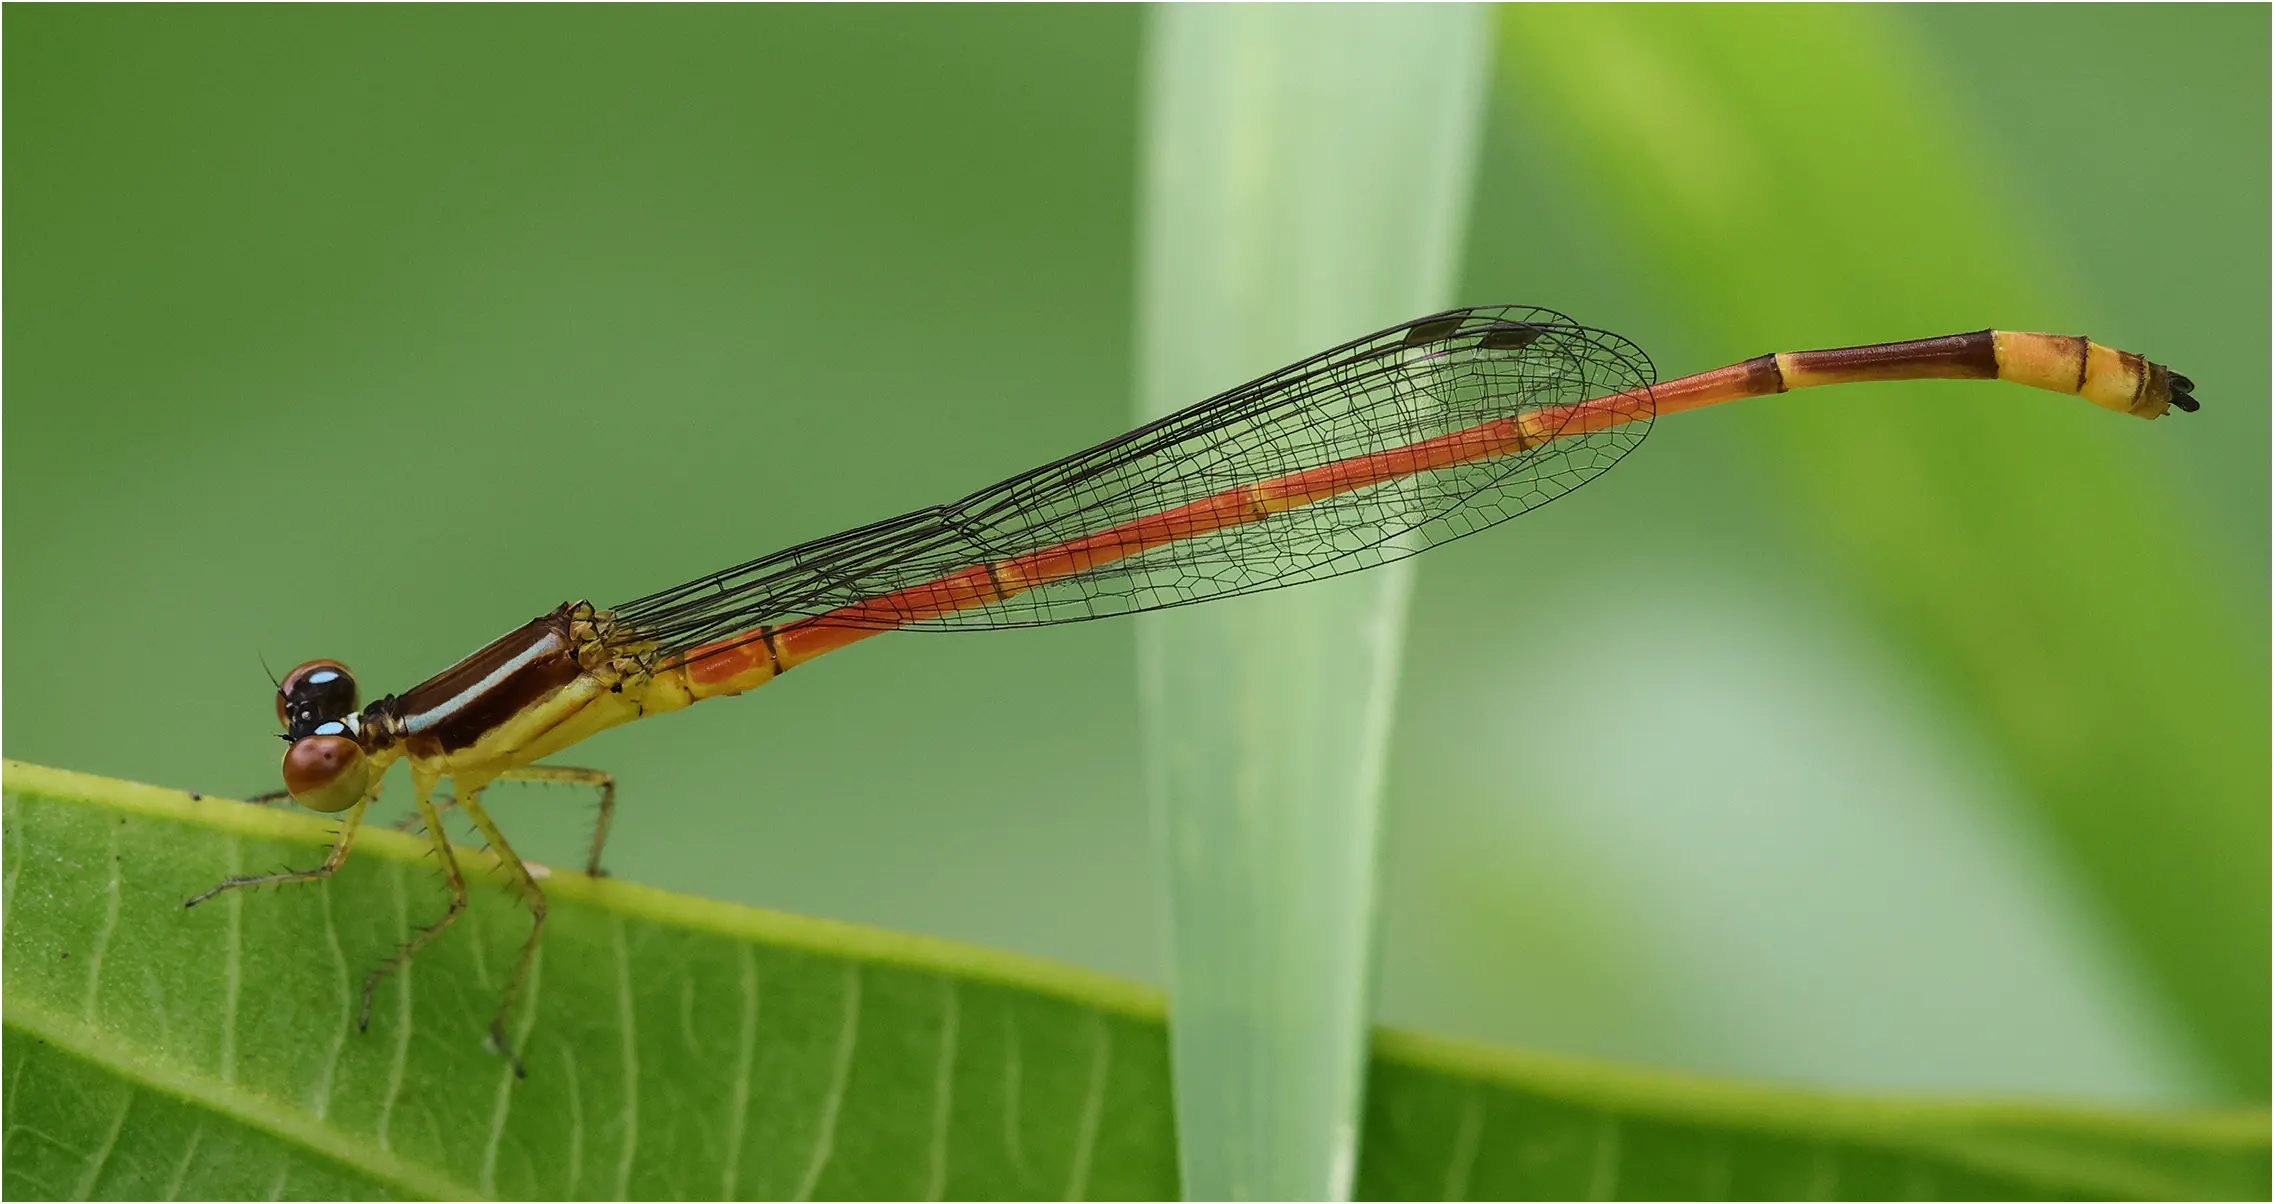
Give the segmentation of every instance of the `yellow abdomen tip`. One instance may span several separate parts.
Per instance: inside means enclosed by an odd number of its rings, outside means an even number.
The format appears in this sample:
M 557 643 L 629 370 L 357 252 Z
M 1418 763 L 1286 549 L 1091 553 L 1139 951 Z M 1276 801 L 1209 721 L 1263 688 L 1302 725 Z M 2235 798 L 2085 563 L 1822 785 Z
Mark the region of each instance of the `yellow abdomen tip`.
M 1993 341 L 2000 379 L 2080 397 L 2104 408 L 2149 419 L 2158 418 L 2174 406 L 2188 413 L 2199 407 L 2191 394 L 2193 382 L 2139 356 L 2095 343 L 2084 337 L 1994 330 Z

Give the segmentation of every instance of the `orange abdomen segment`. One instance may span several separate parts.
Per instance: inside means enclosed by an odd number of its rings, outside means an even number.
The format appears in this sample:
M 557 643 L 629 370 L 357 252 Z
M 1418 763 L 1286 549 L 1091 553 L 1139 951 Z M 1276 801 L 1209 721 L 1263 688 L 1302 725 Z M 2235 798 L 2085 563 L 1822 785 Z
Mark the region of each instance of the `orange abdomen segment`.
M 883 631 L 996 602 L 1152 549 L 1263 519 L 1338 495 L 1426 472 L 1505 455 L 1660 414 L 1822 385 L 1925 379 L 1997 379 L 2082 397 L 2105 408 L 2146 418 L 2159 417 L 2175 404 L 2193 409 L 2187 380 L 2144 358 L 2071 336 L 1985 330 L 1918 340 L 1767 355 L 1639 390 L 1528 410 L 1397 448 L 1355 456 L 1230 489 L 1009 559 L 978 565 L 806 619 L 747 632 L 689 651 L 680 661 L 692 699 L 742 692 L 808 660 Z

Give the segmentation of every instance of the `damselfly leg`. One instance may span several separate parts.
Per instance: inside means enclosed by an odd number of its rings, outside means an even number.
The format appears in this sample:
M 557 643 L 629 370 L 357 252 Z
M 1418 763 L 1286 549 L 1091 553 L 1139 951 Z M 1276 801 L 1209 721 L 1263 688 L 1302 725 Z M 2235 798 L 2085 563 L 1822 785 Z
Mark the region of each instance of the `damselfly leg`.
M 598 791 L 598 806 L 585 873 L 593 877 L 608 876 L 600 864 L 603 850 L 611 828 L 616 795 L 616 782 L 612 774 L 594 768 L 536 765 L 516 768 L 499 775 L 495 781 L 566 784 L 588 786 Z M 423 822 L 416 812 L 399 820 L 394 826 L 399 831 L 423 830 Z M 446 813 L 458 804 L 455 795 L 438 794 L 435 798 L 438 811 Z
M 229 890 L 267 885 L 314 881 L 327 878 L 337 871 L 346 861 L 370 799 L 368 798 L 351 806 L 343 817 L 342 826 L 324 862 L 312 869 L 281 871 L 267 874 L 228 878 L 204 892 L 184 901 L 184 908 L 191 908 Z

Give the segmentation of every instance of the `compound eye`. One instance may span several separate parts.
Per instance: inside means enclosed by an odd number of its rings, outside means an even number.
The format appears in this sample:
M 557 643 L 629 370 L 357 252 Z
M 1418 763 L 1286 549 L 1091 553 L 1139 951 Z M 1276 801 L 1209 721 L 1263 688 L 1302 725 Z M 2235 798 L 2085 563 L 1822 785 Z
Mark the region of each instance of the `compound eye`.
M 346 666 L 334 660 L 316 660 L 301 665 L 292 670 L 279 685 L 276 702 L 279 720 L 289 735 L 296 739 L 312 734 L 322 724 L 341 719 L 355 711 L 359 701 L 356 683 Z
M 370 767 L 358 742 L 343 735 L 326 733 L 308 736 L 292 743 L 283 760 L 282 773 L 286 788 L 296 802 L 312 810 L 330 813 L 344 810 L 364 798 L 369 783 Z

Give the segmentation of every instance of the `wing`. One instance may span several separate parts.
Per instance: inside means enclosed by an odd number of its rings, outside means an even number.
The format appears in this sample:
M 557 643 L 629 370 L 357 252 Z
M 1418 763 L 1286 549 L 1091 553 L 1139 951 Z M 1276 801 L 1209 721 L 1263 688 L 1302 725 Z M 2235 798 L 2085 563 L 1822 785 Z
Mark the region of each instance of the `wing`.
M 1601 474 L 1642 440 L 1650 423 L 1651 361 L 1627 340 L 1542 309 L 1473 306 L 1438 314 L 1344 344 L 1091 448 L 951 502 L 802 544 L 613 608 L 619 619 L 657 640 L 665 654 L 716 644 L 740 633 L 820 618 L 848 625 L 926 630 L 1022 627 L 1083 620 L 1217 599 L 1331 577 L 1395 560 L 1534 509 Z M 1394 473 L 1378 467 L 1417 445 L 1441 445 L 1501 420 L 1551 417 L 1572 403 L 1623 394 L 1621 424 L 1602 429 L 1548 431 L 1507 453 Z M 1358 463 L 1375 465 L 1366 483 L 1209 525 L 1175 517 L 1216 510 L 1261 483 L 1312 477 Z M 922 588 L 951 579 L 983 582 L 943 607 L 941 588 Z M 1096 549 L 1112 533 L 1138 531 L 1102 555 Z M 913 591 L 927 599 L 922 605 L 899 603 Z

